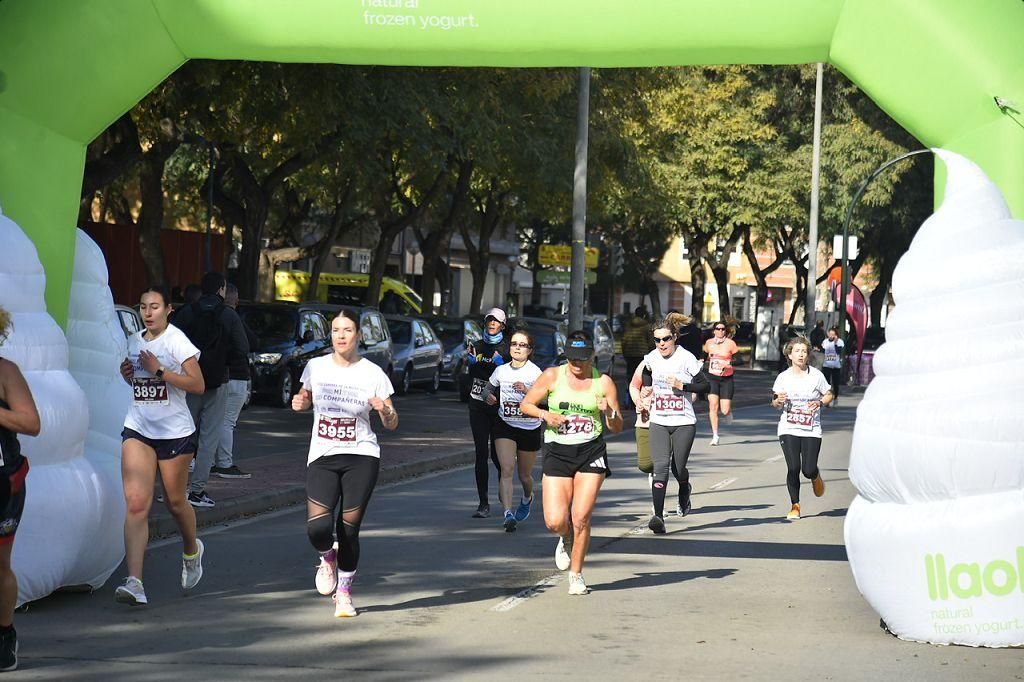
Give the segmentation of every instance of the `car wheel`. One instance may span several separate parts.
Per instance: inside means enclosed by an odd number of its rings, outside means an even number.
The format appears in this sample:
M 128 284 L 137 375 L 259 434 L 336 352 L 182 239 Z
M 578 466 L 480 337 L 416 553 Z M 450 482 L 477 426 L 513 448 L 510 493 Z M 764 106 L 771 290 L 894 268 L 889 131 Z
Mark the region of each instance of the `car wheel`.
M 242 407 L 243 410 L 248 408 L 251 405 L 253 396 L 252 385 L 252 381 L 250 380 L 246 382 L 246 395 L 245 400 Z
M 435 369 L 429 390 L 430 393 L 437 393 L 440 387 L 440 375 L 441 369 L 439 364 Z
M 290 370 L 286 368 L 283 375 L 282 374 L 281 384 L 278 396 L 278 407 L 287 407 L 291 401 L 293 384 Z
M 404 395 L 408 394 L 411 388 L 412 380 L 412 366 L 409 365 L 404 368 L 398 391 L 399 395 Z

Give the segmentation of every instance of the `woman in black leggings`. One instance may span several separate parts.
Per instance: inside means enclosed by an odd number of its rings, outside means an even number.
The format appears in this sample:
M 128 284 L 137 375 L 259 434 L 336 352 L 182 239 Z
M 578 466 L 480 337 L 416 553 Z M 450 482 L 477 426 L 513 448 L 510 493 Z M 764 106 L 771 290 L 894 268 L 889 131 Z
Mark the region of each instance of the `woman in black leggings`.
M 490 514 L 488 491 L 490 462 L 500 471 L 494 440 L 495 429 L 499 426 L 498 407 L 486 402 L 487 388 L 491 376 L 496 368 L 510 361 L 509 344 L 505 329 L 506 316 L 503 310 L 494 307 L 484 316 L 484 338 L 468 350 L 470 386 L 469 415 L 475 450 L 475 478 L 478 495 L 478 505 L 473 518 L 487 518 Z
M 317 589 L 323 595 L 335 594 L 335 617 L 357 616 L 350 594 L 360 555 L 359 530 L 379 472 L 380 450 L 370 422 L 371 412 L 377 412 L 385 429 L 394 430 L 398 424 L 398 417 L 390 398 L 394 390 L 388 377 L 378 366 L 359 357 L 359 314 L 344 308 L 332 322 L 333 354 L 312 359 L 307 365 L 301 378 L 302 388 L 293 398 L 292 407 L 296 412 L 314 408 L 313 427 L 309 451 L 307 474 L 307 532 L 311 543 L 321 555 L 315 581 Z
M 825 486 L 818 469 L 818 463 L 822 434 L 820 418 L 820 407 L 829 404 L 833 398 L 828 381 L 819 370 L 809 365 L 810 342 L 804 337 L 795 337 L 786 344 L 784 354 L 792 366 L 778 375 L 773 388 L 772 406 L 782 411 L 778 427 L 778 435 L 787 466 L 787 487 L 790 495 L 792 507 L 786 518 L 797 521 L 800 517 L 800 473 L 812 481 L 813 493 L 819 497 L 824 494 Z

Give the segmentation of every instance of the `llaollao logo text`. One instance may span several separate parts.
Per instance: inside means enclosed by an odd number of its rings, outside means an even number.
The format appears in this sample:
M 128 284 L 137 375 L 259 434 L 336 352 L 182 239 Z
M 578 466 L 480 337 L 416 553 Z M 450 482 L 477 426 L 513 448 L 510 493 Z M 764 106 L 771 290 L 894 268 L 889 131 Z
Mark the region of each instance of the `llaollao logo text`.
M 1016 547 L 1015 561 L 997 558 L 984 564 L 977 562 L 968 562 L 948 564 L 945 555 L 938 553 L 925 555 L 925 567 L 929 597 L 931 601 L 979 598 L 986 594 L 998 597 L 1004 597 L 1015 593 L 1024 594 L 1024 546 Z

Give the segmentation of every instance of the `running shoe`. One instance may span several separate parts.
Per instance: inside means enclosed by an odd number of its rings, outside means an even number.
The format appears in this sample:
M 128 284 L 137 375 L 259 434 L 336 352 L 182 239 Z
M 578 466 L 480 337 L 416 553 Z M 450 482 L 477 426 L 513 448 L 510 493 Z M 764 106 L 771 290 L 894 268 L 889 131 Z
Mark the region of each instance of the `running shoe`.
M 692 502 L 691 498 L 692 492 L 692 484 L 687 483 L 687 493 L 685 507 L 685 509 L 682 504 L 677 503 L 677 507 L 676 512 L 677 516 L 683 517 L 689 514 L 692 508 Z
M 825 484 L 820 474 L 812 480 L 812 485 L 813 491 L 816 497 L 822 497 L 825 491 Z
M 191 557 L 183 554 L 183 561 L 181 581 L 182 589 L 189 590 L 195 587 L 199 582 L 203 574 L 202 560 L 204 552 L 204 546 L 203 541 L 197 538 L 196 542 L 198 547 L 196 554 Z
M 204 490 L 197 492 L 189 492 L 188 496 L 188 500 L 191 505 L 196 508 L 211 508 L 215 506 L 214 500 Z
M 718 434 L 714 434 L 711 440 L 710 445 L 713 446 L 718 446 L 719 444 L 719 436 Z
M 115 602 L 133 605 L 144 605 L 148 603 L 144 590 L 142 581 L 133 576 L 129 576 L 124 583 L 115 590 Z
M 567 548 L 564 538 L 560 538 L 556 547 L 555 554 L 555 562 L 557 569 L 563 571 L 568 569 L 570 565 L 571 543 Z
M 514 517 L 517 522 L 523 522 L 529 517 L 531 510 L 533 499 L 532 495 L 528 501 L 521 500 L 514 513 Z
M 490 515 L 490 509 L 489 504 L 480 504 L 477 509 L 472 516 L 474 518 L 488 518 Z
M 649 529 L 655 534 L 664 534 L 666 531 L 664 520 L 660 516 L 652 515 L 648 524 Z
M 333 548 L 329 551 L 321 555 L 320 562 L 316 573 L 315 580 L 316 589 L 321 595 L 326 596 L 330 595 L 336 591 L 338 583 L 337 566 L 337 552 Z
M 569 573 L 569 580 L 568 593 L 575 596 L 588 594 L 590 591 L 586 584 L 582 573 Z
M 517 526 L 517 522 L 513 513 L 511 510 L 506 510 L 504 516 L 504 520 L 503 524 L 506 533 L 510 533 L 515 532 Z
M 799 503 L 794 503 L 790 511 L 785 518 L 788 520 L 800 520 L 800 507 Z
M 228 467 L 219 467 L 217 466 L 211 467 L 211 475 L 215 475 L 221 478 L 230 479 L 248 479 L 252 477 L 251 473 L 245 472 L 235 465 Z
M 334 616 L 337 618 L 354 617 L 359 614 L 354 606 L 349 589 L 338 589 L 335 593 L 334 599 L 335 603 L 335 611 Z
M 734 419 L 733 418 L 733 414 L 731 410 L 728 414 L 723 415 L 722 419 L 725 424 L 732 424 Z
M 6 672 L 16 670 L 18 665 L 17 655 L 18 651 L 18 642 L 16 632 L 13 625 L 4 632 L 0 633 L 0 672 Z

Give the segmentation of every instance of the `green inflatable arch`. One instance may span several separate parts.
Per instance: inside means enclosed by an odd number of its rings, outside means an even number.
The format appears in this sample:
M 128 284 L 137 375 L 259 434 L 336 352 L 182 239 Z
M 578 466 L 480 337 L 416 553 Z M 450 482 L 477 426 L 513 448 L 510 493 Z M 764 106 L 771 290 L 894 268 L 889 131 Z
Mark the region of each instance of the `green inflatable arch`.
M 50 312 L 62 324 L 66 318 L 74 248 L 74 233 L 86 144 L 186 61 L 193 58 L 400 65 L 518 66 L 580 66 L 609 67 L 744 63 L 784 64 L 828 61 L 844 72 L 886 111 L 927 145 L 947 147 L 976 161 L 1003 190 L 1016 216 L 1024 216 L 1024 116 L 1011 109 L 1024 109 L 1024 2 L 1013 0 L 585 0 L 0 0 L 0 207 L 33 238 L 47 273 L 47 299 Z M 1017 105 L 997 107 L 996 97 Z

